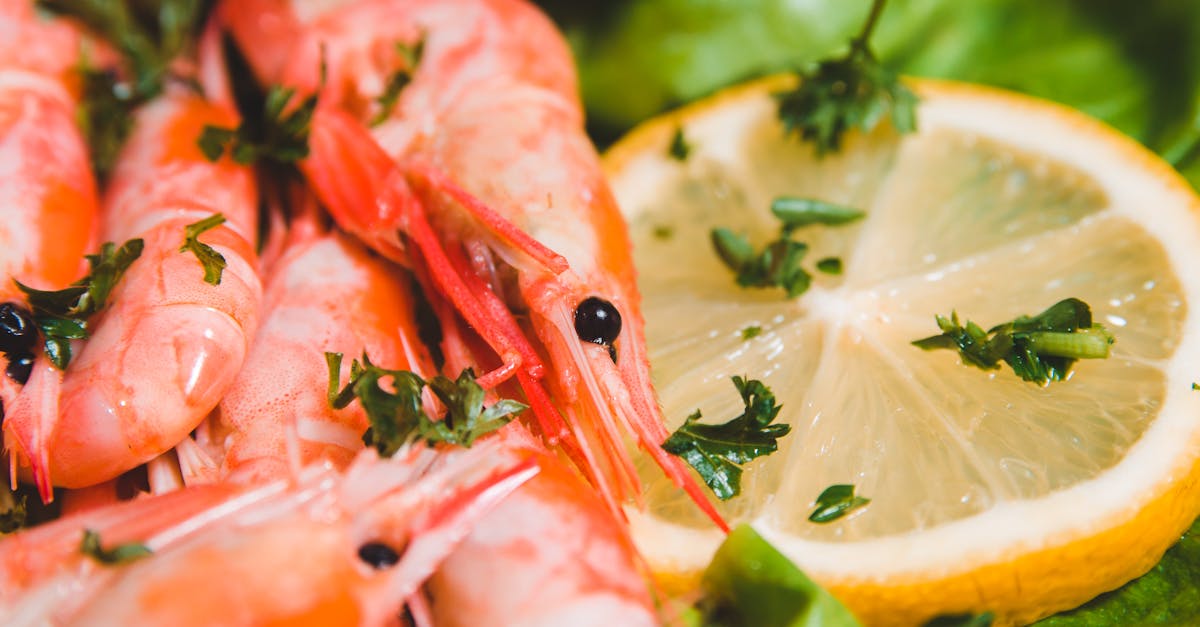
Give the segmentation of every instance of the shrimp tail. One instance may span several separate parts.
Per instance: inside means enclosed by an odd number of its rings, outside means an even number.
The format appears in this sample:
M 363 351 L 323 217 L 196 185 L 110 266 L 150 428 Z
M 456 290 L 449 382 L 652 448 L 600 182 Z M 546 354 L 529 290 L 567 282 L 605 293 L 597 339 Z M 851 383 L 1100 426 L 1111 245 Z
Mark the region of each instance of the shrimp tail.
M 29 379 L 9 411 L 5 414 L 3 423 L 5 446 L 12 468 L 10 479 L 15 490 L 18 477 L 17 469 L 21 461 L 28 463 L 41 499 L 47 504 L 53 501 L 54 496 L 50 468 L 49 443 L 57 427 L 59 415 L 59 396 L 64 373 L 52 365 L 44 355 L 40 355 L 36 360 Z

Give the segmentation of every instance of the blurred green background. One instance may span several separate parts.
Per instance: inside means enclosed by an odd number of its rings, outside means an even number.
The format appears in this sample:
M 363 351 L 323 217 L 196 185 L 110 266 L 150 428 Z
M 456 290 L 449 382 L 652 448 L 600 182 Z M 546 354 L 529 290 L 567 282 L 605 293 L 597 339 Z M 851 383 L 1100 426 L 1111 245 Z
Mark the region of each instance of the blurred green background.
M 872 41 L 882 63 L 905 74 L 987 83 L 1063 102 L 1111 124 L 1164 156 L 1200 188 L 1200 0 L 891 0 Z M 866 15 L 871 0 L 540 0 L 540 4 L 562 26 L 576 51 L 592 136 L 603 147 L 642 119 L 742 80 L 778 71 L 803 67 L 820 58 L 841 52 Z

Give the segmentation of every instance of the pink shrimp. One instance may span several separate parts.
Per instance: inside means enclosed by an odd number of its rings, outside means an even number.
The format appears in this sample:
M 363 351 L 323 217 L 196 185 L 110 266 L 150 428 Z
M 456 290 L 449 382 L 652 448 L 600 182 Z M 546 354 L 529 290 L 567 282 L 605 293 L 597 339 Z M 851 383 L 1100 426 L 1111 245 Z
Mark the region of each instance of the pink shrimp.
M 27 461 L 44 500 L 51 499 L 50 486 L 79 487 L 100 483 L 151 459 L 176 445 L 217 405 L 240 366 L 257 323 L 262 284 L 253 265 L 257 199 L 251 171 L 230 161 L 210 163 L 195 144 L 203 126 L 237 124 L 231 107 L 212 103 L 179 89 L 143 107 L 136 115 L 135 129 L 119 156 L 106 197 L 102 239 L 119 243 L 140 237 L 145 248 L 111 293 L 108 306 L 89 322 L 91 334 L 64 372 L 39 355 L 31 376 L 4 420 L 6 444 L 14 463 Z M 206 284 L 204 269 L 192 252 L 181 252 L 186 226 L 221 212 L 227 221 L 200 236 L 228 262 L 218 285 Z
M 340 233 L 321 234 L 308 219 L 293 221 L 288 247 L 270 270 L 264 300 L 263 322 L 244 367 L 221 402 L 210 436 L 223 445 L 223 474 L 235 474 L 246 480 L 266 480 L 288 475 L 290 464 L 305 465 L 324 457 L 343 467 L 363 446 L 362 436 L 369 423 L 358 403 L 341 410 L 331 408 L 325 391 L 328 372 L 325 351 L 346 354 L 344 369 L 349 369 L 350 358 L 367 354 L 375 362 L 429 376 L 434 370 L 417 334 L 410 288 L 401 270 L 367 252 L 356 242 Z M 290 459 L 286 449 L 292 440 L 299 444 L 297 459 Z
M 0 416 L 12 403 L 31 372 L 36 335 L 30 327 L 30 313 L 14 281 L 39 289 L 62 289 L 84 273 L 84 254 L 94 249 L 98 215 L 95 185 L 85 144 L 74 122 L 76 99 L 70 90 L 69 74 L 78 54 L 79 44 L 77 33 L 62 21 L 47 22 L 34 17 L 31 2 L 0 0 L 0 75 L 0 304 L 0 368 Z
M 724 526 L 686 465 L 660 448 L 667 435 L 651 384 L 626 228 L 585 133 L 569 49 L 548 19 L 522 0 L 443 0 L 312 2 L 280 0 L 225 1 L 218 10 L 261 80 L 321 94 L 310 137 L 311 154 L 301 168 L 341 226 L 387 257 L 414 266 L 425 287 L 443 297 L 492 350 L 475 361 L 498 366 L 479 379 L 490 387 L 512 377 L 521 384 L 545 440 L 560 443 L 611 504 L 638 494 L 638 482 L 621 431 L 631 434 L 719 525 Z M 407 70 L 412 78 L 390 110 L 380 109 L 390 74 Z M 397 47 L 419 48 L 424 52 L 414 69 Z M 384 121 L 370 129 L 364 121 L 378 116 Z
M 12 584 L 0 598 L 0 617 L 8 626 L 16 619 L 123 625 L 258 625 L 288 623 L 381 625 L 398 622 L 404 602 L 421 624 L 435 612 L 440 620 L 468 622 L 468 614 L 486 609 L 477 601 L 459 611 L 435 597 L 430 605 L 419 590 L 448 556 L 468 550 L 462 540 L 477 544 L 487 536 L 482 527 L 518 521 L 501 510 L 519 491 L 537 499 L 575 503 L 590 496 L 552 457 L 492 436 L 468 449 L 404 448 L 388 461 L 367 449 L 340 475 L 327 466 L 306 468 L 297 478 L 234 491 L 229 484 L 191 488 L 63 520 L 0 541 L 0 563 Z M 528 574 L 514 590 L 504 578 L 474 580 L 470 585 L 496 599 L 520 592 L 522 596 L 493 604 L 500 613 L 475 616 L 474 624 L 527 625 L 541 615 L 562 625 L 588 608 L 587 620 L 571 625 L 647 625 L 655 620 L 649 597 L 635 571 L 627 545 L 612 542 L 619 534 L 611 515 L 598 500 L 588 510 L 613 529 L 566 546 L 554 566 L 576 565 L 573 571 L 535 573 L 567 581 L 541 580 L 546 590 L 568 590 L 567 580 L 589 579 L 590 586 L 569 612 L 560 598 L 528 604 Z M 103 567 L 82 559 L 76 549 L 85 524 L 100 532 L 105 545 L 137 539 L 155 554 L 127 565 Z M 571 521 L 563 515 L 576 509 L 541 508 L 555 517 L 519 533 L 527 543 L 549 526 Z M 27 548 L 35 539 L 46 547 L 30 575 Z M 568 530 L 593 532 L 596 526 L 568 526 Z M 156 524 L 138 521 L 148 513 Z

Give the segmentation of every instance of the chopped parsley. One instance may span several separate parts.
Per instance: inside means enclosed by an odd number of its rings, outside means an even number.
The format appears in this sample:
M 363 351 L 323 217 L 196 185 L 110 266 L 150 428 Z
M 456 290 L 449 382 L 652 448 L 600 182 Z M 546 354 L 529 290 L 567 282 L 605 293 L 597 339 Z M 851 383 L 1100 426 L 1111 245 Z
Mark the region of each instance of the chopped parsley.
M 743 340 L 749 340 L 761 335 L 763 330 L 761 326 L 755 325 L 751 325 L 741 329 L 740 334 Z
M 968 613 L 960 614 L 940 615 L 924 623 L 922 627 L 989 627 L 993 624 L 994 616 L 991 612 L 985 612 L 980 614 L 974 614 Z
M 384 90 L 376 99 L 379 109 L 369 122 L 369 126 L 376 126 L 387 120 L 399 98 L 404 88 L 410 84 L 423 56 L 425 41 L 424 34 L 415 43 L 411 45 L 396 41 L 395 46 L 396 54 L 401 58 L 401 64 L 389 77 Z
M 70 341 L 88 338 L 87 325 L 88 318 L 104 308 L 109 295 L 131 264 L 140 257 L 143 247 L 143 239 L 130 239 L 118 248 L 111 242 L 105 243 L 97 254 L 85 256 L 91 269 L 88 275 L 64 289 L 55 291 L 44 291 L 28 287 L 14 280 L 17 286 L 26 296 L 34 317 L 35 325 L 40 329 L 43 339 L 45 352 L 55 366 L 62 370 L 66 369 L 71 359 Z
M 887 0 L 875 0 L 862 30 L 851 42 L 846 56 L 820 61 L 815 68 L 797 72 L 799 83 L 795 89 L 778 95 L 778 116 L 787 134 L 798 133 L 802 140 L 813 142 L 818 157 L 839 150 L 845 133 L 853 127 L 869 132 L 889 112 L 894 127 L 901 133 L 910 132 L 916 128 L 915 108 L 917 101 L 915 95 L 902 84 L 896 75 L 879 64 L 869 46 L 869 39 Z
M 692 149 L 691 145 L 686 139 L 684 135 L 682 126 L 676 128 L 668 148 L 668 155 L 673 159 L 682 162 L 686 161 Z
M 986 370 L 1000 369 L 1000 362 L 1007 363 L 1017 375 L 1024 380 L 1044 385 L 1052 381 L 1062 381 L 1078 359 L 1107 358 L 1115 337 L 1102 326 L 1093 323 L 1091 310 L 1088 304 L 1076 298 L 1066 298 L 1036 316 L 1022 316 L 985 331 L 971 320 L 962 326 L 955 311 L 947 318 L 939 315 L 935 317 L 942 334 L 917 340 L 912 343 L 925 350 L 942 349 L 957 350 L 964 364 Z
M 83 554 L 94 559 L 102 564 L 109 565 L 116 565 L 123 564 L 154 554 L 146 545 L 139 543 L 126 543 L 107 548 L 103 547 L 99 533 L 90 529 L 84 529 L 80 549 Z
M 868 504 L 870 499 L 855 495 L 855 486 L 848 484 L 836 484 L 828 487 L 816 498 L 814 511 L 809 516 L 810 521 L 816 523 L 828 523 L 841 518 L 852 511 Z
M 375 448 L 383 457 L 390 457 L 407 442 L 417 440 L 424 441 L 431 446 L 439 442 L 470 447 L 477 438 L 505 425 L 528 406 L 511 399 L 504 399 L 484 408 L 484 391 L 477 383 L 472 370 L 466 368 L 455 381 L 439 374 L 428 382 L 411 371 L 385 369 L 371 363 L 364 353 L 362 363 L 355 359 L 351 364 L 350 380 L 340 387 L 340 371 L 343 354 L 326 352 L 325 356 L 329 372 L 328 400 L 334 409 L 342 409 L 358 398 L 371 423 L 363 437 L 364 443 Z M 426 414 L 422 400 L 422 391 L 426 384 L 447 409 L 441 421 Z M 380 384 L 385 379 L 391 379 L 390 391 Z
M 780 197 L 772 201 L 771 212 L 781 223 L 779 238 L 768 243 L 762 250 L 755 250 L 747 238 L 726 228 L 716 228 L 711 231 L 711 241 L 716 252 L 724 264 L 734 272 L 737 284 L 743 287 L 766 288 L 778 287 L 784 289 L 789 298 L 795 298 L 808 290 L 812 282 L 812 275 L 800 265 L 808 249 L 808 245 L 791 238 L 798 228 L 813 225 L 841 226 L 865 217 L 865 212 L 832 203 L 808 198 Z M 822 260 L 827 272 L 830 266 L 828 260 Z M 840 273 L 840 260 L 837 267 Z
M 683 459 L 692 466 L 719 499 L 727 500 L 739 494 L 742 466 L 755 458 L 775 452 L 778 448 L 777 440 L 790 432 L 790 425 L 773 423 L 782 406 L 775 404 L 775 396 L 768 387 L 758 380 L 747 380 L 737 375 L 731 379 L 742 398 L 745 408 L 742 414 L 723 424 L 698 424 L 702 412 L 697 411 L 686 418 L 685 423 L 661 445 L 664 450 Z
M 221 280 L 223 271 L 227 264 L 225 258 L 209 245 L 199 241 L 198 236 L 203 233 L 224 223 L 226 219 L 222 214 L 217 213 L 205 219 L 185 226 L 185 240 L 178 252 L 192 252 L 200 262 L 204 270 L 204 281 L 213 285 L 219 285 Z
M 217 161 L 228 151 L 235 162 L 242 164 L 254 164 L 264 160 L 282 164 L 291 164 L 306 158 L 309 153 L 308 137 L 317 103 L 316 92 L 299 100 L 292 107 L 292 100 L 296 94 L 295 89 L 273 85 L 265 94 L 261 123 L 252 123 L 245 118 L 235 129 L 206 124 L 196 143 L 207 159 Z
M 829 257 L 818 260 L 816 265 L 817 269 L 825 274 L 836 275 L 842 274 L 843 270 L 843 265 L 841 259 L 837 257 Z

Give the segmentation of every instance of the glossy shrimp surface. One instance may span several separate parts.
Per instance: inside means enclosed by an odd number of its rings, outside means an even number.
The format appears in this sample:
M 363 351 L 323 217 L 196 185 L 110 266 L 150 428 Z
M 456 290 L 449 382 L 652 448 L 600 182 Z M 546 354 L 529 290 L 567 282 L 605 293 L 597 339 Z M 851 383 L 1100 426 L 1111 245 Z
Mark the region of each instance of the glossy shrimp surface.
M 386 2 L 377 0 L 317 3 L 260 0 L 224 3 L 220 11 L 262 81 L 318 90 L 323 62 L 327 74 L 310 141 L 312 155 L 301 167 L 340 225 L 388 257 L 414 265 L 426 286 L 443 296 L 490 347 L 491 354 L 475 355 L 489 385 L 515 376 L 526 395 L 547 442 L 560 443 L 611 503 L 638 494 L 637 481 L 621 434 L 633 435 L 679 485 L 719 522 L 686 466 L 659 448 L 667 435 L 650 381 L 627 232 L 585 132 L 569 50 L 550 22 L 530 5 L 515 0 Z M 575 328 L 576 309 L 593 296 L 616 310 L 621 322 L 598 337 L 581 338 Z M 391 74 L 407 66 L 397 47 L 418 48 L 423 54 L 391 110 L 382 110 L 380 97 Z
M 210 164 L 195 144 L 203 125 L 237 123 L 230 109 L 182 92 L 168 95 L 138 111 L 135 129 L 120 156 L 105 199 L 102 239 L 119 243 L 135 238 L 144 240 L 144 250 L 111 293 L 108 306 L 90 322 L 91 334 L 63 373 L 42 356 L 4 422 L 7 447 L 28 464 L 45 500 L 50 486 L 79 487 L 100 483 L 153 458 L 179 443 L 217 404 L 232 381 L 246 353 L 257 322 L 262 285 L 253 264 L 256 221 L 256 191 L 249 169 L 226 161 Z M 203 268 L 194 254 L 181 251 L 187 226 L 217 213 L 224 215 L 226 222 L 199 237 L 222 255 L 228 264 L 218 285 L 205 282 Z
M 76 98 L 70 90 L 69 73 L 79 49 L 79 36 L 63 22 L 42 22 L 33 15 L 29 4 L 12 0 L 0 1 L 0 75 L 0 304 L 28 311 L 14 280 L 37 289 L 50 290 L 63 288 L 85 273 L 84 255 L 94 250 L 98 216 L 96 191 L 85 144 L 74 121 Z M 10 407 L 31 372 L 33 347 L 4 336 L 18 322 L 4 318 L 0 338 L 4 353 L 0 355 L 0 404 Z
M 325 391 L 329 374 L 324 352 L 341 353 L 346 356 L 339 381 L 349 380 L 349 362 L 366 354 L 373 362 L 428 375 L 434 371 L 415 328 L 410 286 L 398 268 L 372 255 L 346 235 L 319 233 L 314 227 L 293 225 L 291 239 L 281 259 L 270 270 L 264 301 L 264 318 L 244 367 L 219 406 L 215 438 L 223 444 L 223 473 L 252 481 L 287 476 L 289 462 L 305 464 L 324 458 L 344 467 L 363 446 L 362 436 L 369 425 L 359 403 L 339 410 L 331 407 Z M 289 441 L 297 444 L 296 459 L 289 460 Z

